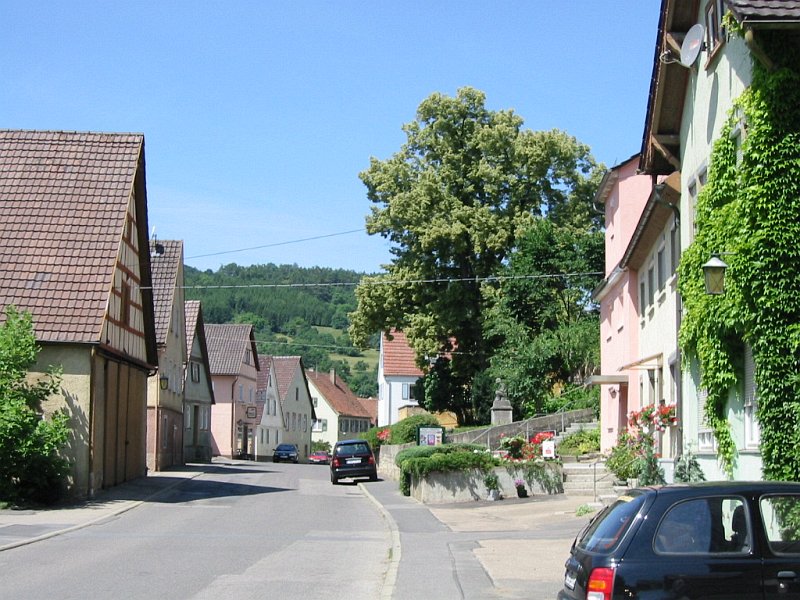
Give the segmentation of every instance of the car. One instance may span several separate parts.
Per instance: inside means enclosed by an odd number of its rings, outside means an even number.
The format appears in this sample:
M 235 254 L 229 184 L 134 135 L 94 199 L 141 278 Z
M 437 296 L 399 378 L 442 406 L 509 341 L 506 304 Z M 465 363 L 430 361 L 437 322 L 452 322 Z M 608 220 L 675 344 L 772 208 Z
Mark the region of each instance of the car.
M 343 478 L 367 477 L 372 481 L 377 480 L 377 467 L 373 452 L 368 442 L 362 439 L 353 439 L 335 442 L 330 463 L 330 474 L 331 482 L 335 485 Z
M 320 464 L 328 464 L 330 459 L 330 454 L 326 451 L 317 451 L 310 453 L 308 459 L 309 463 Z
M 290 461 L 298 464 L 299 454 L 297 446 L 293 444 L 279 444 L 275 449 L 273 453 L 273 462 L 277 463 L 283 460 Z
M 800 483 L 761 482 L 707 482 L 638 488 L 628 491 L 598 513 L 576 537 L 565 565 L 564 585 L 558 596 L 558 600 L 677 599 L 692 598 L 736 600 L 741 599 L 800 598 Z

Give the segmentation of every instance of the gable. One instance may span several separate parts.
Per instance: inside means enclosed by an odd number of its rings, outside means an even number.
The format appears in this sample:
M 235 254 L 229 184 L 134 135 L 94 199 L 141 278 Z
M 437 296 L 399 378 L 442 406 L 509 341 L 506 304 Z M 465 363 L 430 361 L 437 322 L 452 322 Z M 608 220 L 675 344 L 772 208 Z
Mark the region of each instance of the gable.
M 99 343 L 114 281 L 115 267 L 127 259 L 120 255 L 123 239 L 132 240 L 136 253 L 132 276 L 141 290 L 138 300 L 146 357 L 152 365 L 155 361 L 149 262 L 147 252 L 147 211 L 144 169 L 144 137 L 140 134 L 119 134 L 40 131 L 0 130 L 0 307 L 12 304 L 33 314 L 37 340 L 44 342 Z
M 381 356 L 384 377 L 400 376 L 417 377 L 422 377 L 423 373 L 416 365 L 414 352 L 409 345 L 406 337 L 404 333 L 393 329 L 391 333 L 392 338 L 391 341 L 385 333 L 382 337 L 381 348 Z
M 253 365 L 258 371 L 259 363 L 251 324 L 205 324 L 205 334 L 209 355 L 209 363 L 212 375 L 239 375 L 243 363 Z
M 183 241 L 164 241 L 150 240 L 150 250 L 156 339 L 159 346 L 165 343 L 176 306 L 178 286 L 182 286 Z

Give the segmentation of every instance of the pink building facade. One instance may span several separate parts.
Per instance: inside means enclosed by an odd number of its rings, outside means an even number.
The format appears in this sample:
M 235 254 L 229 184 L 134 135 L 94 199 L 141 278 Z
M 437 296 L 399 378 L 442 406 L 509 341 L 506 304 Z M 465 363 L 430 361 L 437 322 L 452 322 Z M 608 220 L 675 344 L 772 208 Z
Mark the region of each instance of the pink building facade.
M 619 433 L 626 430 L 628 413 L 641 407 L 639 386 L 628 384 L 635 379 L 635 373 L 625 367 L 637 361 L 639 355 L 638 272 L 621 265 L 652 190 L 652 181 L 649 176 L 636 174 L 640 157 L 636 155 L 607 171 L 595 197 L 595 204 L 604 206 L 606 231 L 605 240 L 605 279 L 594 291 L 594 299 L 600 303 L 601 321 L 601 374 L 592 377 L 591 383 L 600 386 L 601 451 L 607 452 L 615 445 Z

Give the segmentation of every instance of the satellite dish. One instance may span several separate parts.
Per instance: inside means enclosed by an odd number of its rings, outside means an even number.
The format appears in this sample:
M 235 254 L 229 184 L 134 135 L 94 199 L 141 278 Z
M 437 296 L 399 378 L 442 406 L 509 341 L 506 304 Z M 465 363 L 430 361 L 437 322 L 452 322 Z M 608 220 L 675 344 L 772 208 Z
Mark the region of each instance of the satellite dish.
M 705 30 L 703 25 L 698 23 L 692 26 L 687 33 L 681 46 L 680 59 L 680 63 L 684 66 L 688 68 L 692 67 L 696 61 L 700 53 L 704 48 L 704 42 Z

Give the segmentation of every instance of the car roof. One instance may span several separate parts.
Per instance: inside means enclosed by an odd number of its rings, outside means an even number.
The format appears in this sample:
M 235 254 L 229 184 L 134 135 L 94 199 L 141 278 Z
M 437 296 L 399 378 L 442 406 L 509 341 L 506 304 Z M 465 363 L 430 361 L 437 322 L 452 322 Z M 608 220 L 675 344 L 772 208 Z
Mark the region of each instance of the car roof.
M 351 439 L 347 440 L 341 440 L 336 442 L 336 446 L 344 445 L 357 444 L 361 444 L 368 443 L 366 440 L 362 439 Z
M 644 492 L 658 495 L 681 496 L 689 497 L 699 494 L 714 494 L 787 493 L 800 494 L 800 483 L 796 482 L 768 481 L 706 481 L 702 482 L 676 483 L 667 485 L 638 488 Z

